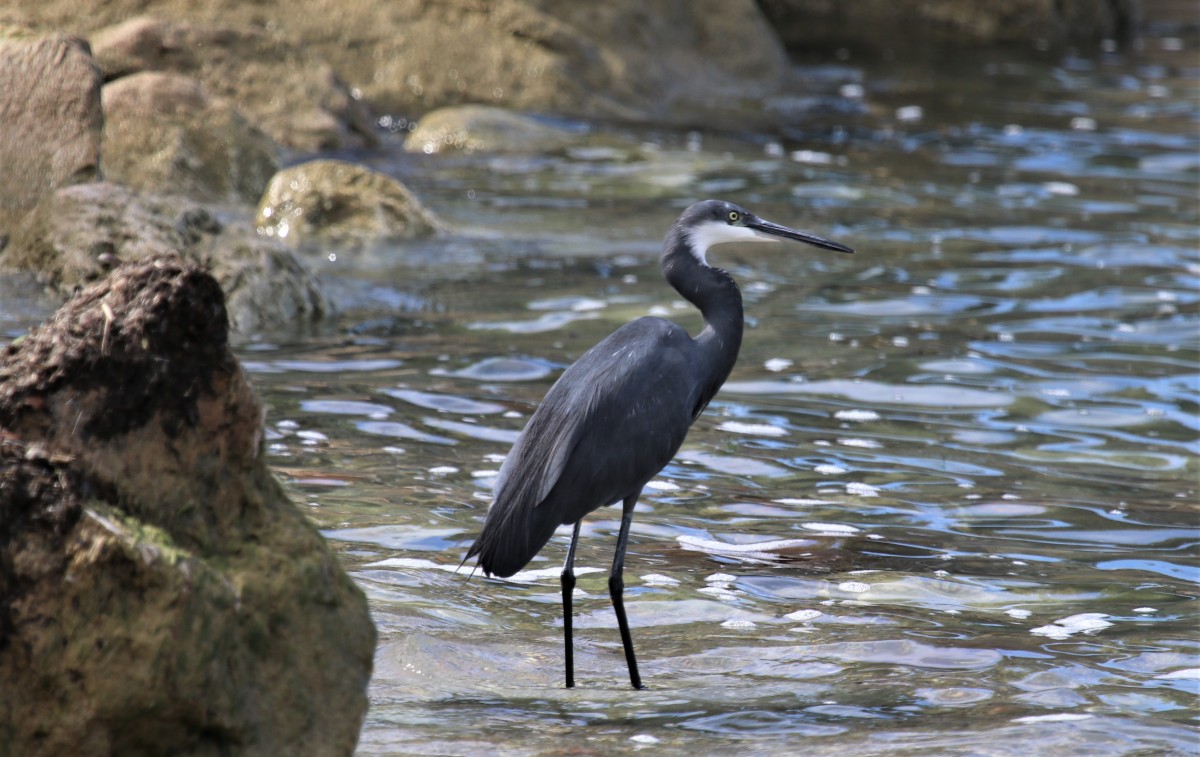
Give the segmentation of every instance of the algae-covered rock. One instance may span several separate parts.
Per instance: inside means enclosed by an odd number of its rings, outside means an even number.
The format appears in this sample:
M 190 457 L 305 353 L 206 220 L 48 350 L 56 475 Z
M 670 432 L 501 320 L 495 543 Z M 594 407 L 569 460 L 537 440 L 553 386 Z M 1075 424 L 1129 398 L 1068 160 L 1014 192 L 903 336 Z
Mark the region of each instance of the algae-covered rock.
M 52 319 L 0 353 L 0 690 L 21 695 L 0 697 L 0 742 L 10 755 L 127 755 L 352 754 L 365 710 L 375 634 L 363 595 L 345 574 L 317 530 L 289 500 L 262 461 L 262 407 L 229 349 L 222 292 L 215 278 L 175 255 L 123 266 L 67 303 Z
M 48 196 L 16 226 L 8 245 L 0 253 L 0 266 L 35 272 L 44 283 L 66 295 L 79 287 L 107 276 L 118 264 L 176 252 L 207 267 L 220 282 L 227 297 L 227 312 L 236 331 L 243 332 L 317 318 L 331 310 L 328 301 L 309 269 L 281 242 L 257 235 L 251 226 L 221 225 L 205 207 L 182 197 L 140 193 L 121 185 L 103 182 L 65 187 Z
M 249 124 L 239 112 L 225 101 L 214 100 L 194 78 L 178 74 L 147 71 L 118 79 L 103 86 L 104 125 L 104 164 L 106 179 L 143 190 L 186 195 L 194 199 L 253 203 L 259 198 L 271 176 L 278 170 L 275 142 Z
M 84 40 L 59 34 L 39 38 L 0 29 L 0 176 L 0 236 L 45 194 L 60 186 L 95 179 L 99 171 L 102 122 L 99 71 Z
M 256 222 L 261 232 L 295 246 L 319 245 L 339 249 L 355 249 L 390 240 L 418 238 L 433 235 L 442 228 L 442 223 L 400 182 L 390 177 L 354 164 L 332 160 L 317 160 L 285 169 L 274 176 L 260 202 Z

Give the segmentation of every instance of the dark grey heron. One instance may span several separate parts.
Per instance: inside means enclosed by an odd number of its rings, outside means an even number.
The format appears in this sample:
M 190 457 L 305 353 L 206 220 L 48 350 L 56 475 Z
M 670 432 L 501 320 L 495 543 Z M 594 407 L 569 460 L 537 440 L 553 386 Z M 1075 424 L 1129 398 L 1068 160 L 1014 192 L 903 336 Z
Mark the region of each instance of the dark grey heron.
M 712 245 L 729 242 L 794 240 L 833 251 L 852 253 L 852 248 L 814 235 L 771 223 L 732 203 L 710 199 L 689 206 L 666 234 L 660 267 L 668 283 L 701 311 L 706 326 L 694 340 L 680 325 L 658 317 L 643 317 L 622 326 L 583 355 L 562 373 L 528 422 L 500 469 L 483 529 L 464 560 L 477 556 L 486 576 L 510 577 L 525 566 L 545 545 L 559 525 L 574 525 L 561 578 L 564 625 L 566 688 L 573 687 L 572 595 L 575 585 L 573 565 L 582 517 L 601 507 L 622 502 L 623 510 L 608 584 L 633 688 L 642 688 L 623 602 L 623 565 L 633 512 L 643 487 L 668 464 L 682 444 L 688 429 L 732 372 L 743 337 L 743 301 L 738 287 L 729 272 L 708 265 L 705 254 Z

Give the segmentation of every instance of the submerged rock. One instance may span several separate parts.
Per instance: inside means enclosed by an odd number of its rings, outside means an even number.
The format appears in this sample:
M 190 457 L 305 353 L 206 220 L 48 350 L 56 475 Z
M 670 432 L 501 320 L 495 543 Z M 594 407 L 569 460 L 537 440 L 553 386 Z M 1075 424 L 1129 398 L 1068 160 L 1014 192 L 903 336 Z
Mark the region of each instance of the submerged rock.
M 0 253 L 0 266 L 35 272 L 44 283 L 66 295 L 82 286 L 105 277 L 119 264 L 166 254 L 180 254 L 209 268 L 222 286 L 228 299 L 228 315 L 235 329 L 244 333 L 263 327 L 284 325 L 324 315 L 331 308 L 316 280 L 295 254 L 277 241 L 256 235 L 251 227 L 223 226 L 201 205 L 181 197 L 139 193 L 121 185 L 103 182 L 64 187 L 47 197 L 15 227 L 8 245 Z
M 123 266 L 67 303 L 52 319 L 0 353 L 0 690 L 21 694 L 0 698 L 0 727 L 6 753 L 28 755 L 87 754 L 352 754 L 365 710 L 375 635 L 363 593 L 351 582 L 314 526 L 291 504 L 262 459 L 263 409 L 227 345 L 227 320 L 220 285 L 199 267 L 173 255 Z
M 275 240 L 263 237 L 246 228 L 206 237 L 195 249 L 195 257 L 208 265 L 226 293 L 231 328 L 242 334 L 269 328 L 277 329 L 317 320 L 335 311 L 334 305 L 307 265 L 292 251 Z
M 100 75 L 84 40 L 59 34 L 38 38 L 15 36 L 11 30 L 0 30 L 0 168 L 0 237 L 45 194 L 63 185 L 96 179 L 99 172 L 102 123 Z
M 212 99 L 196 80 L 180 74 L 147 71 L 118 79 L 103 86 L 104 126 L 104 166 L 106 179 L 144 190 L 180 194 L 201 200 L 255 203 L 278 167 L 275 142 L 248 123 L 241 113 L 224 101 Z
M 575 135 L 566 130 L 545 125 L 532 118 L 497 107 L 477 105 L 447 106 L 427 114 L 420 119 L 415 129 L 406 139 L 404 146 L 406 150 L 431 154 L 444 151 L 533 152 L 546 152 L 564 147 L 577 141 Z
M 339 249 L 355 249 L 390 240 L 418 238 L 433 235 L 442 228 L 442 223 L 400 182 L 390 177 L 354 164 L 332 160 L 318 160 L 285 169 L 274 176 L 259 204 L 256 222 L 261 232 L 293 246 L 319 245 Z

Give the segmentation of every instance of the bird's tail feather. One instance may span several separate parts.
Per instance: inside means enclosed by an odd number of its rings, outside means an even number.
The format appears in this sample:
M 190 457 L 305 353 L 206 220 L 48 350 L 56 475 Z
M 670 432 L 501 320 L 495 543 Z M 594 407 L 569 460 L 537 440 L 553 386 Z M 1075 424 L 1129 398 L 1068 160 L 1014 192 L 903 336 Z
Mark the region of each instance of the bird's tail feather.
M 543 507 L 517 507 L 505 506 L 504 500 L 498 500 L 489 511 L 481 533 L 469 549 L 464 562 L 474 557 L 479 557 L 479 566 L 487 576 L 509 577 L 525 567 L 550 539 L 559 524 L 552 515 L 553 508 Z

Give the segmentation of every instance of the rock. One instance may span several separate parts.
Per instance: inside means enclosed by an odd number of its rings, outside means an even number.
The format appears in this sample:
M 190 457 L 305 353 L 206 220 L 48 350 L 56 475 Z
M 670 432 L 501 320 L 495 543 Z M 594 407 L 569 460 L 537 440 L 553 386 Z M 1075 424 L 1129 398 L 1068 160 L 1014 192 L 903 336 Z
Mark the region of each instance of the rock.
M 351 250 L 390 240 L 418 238 L 433 235 L 442 228 L 442 223 L 416 199 L 404 185 L 388 176 L 354 164 L 331 160 L 318 160 L 285 169 L 274 176 L 259 205 L 256 222 L 261 232 L 295 246 L 315 245 Z
M 277 241 L 259 237 L 251 227 L 221 226 L 206 208 L 185 198 L 139 193 L 127 187 L 110 183 L 89 183 L 63 188 L 48 196 L 15 228 L 8 245 L 0 252 L 0 266 L 36 272 L 43 282 L 66 295 L 82 286 L 105 277 L 117 264 L 168 254 L 180 254 L 211 269 L 225 291 L 233 327 L 243 334 L 266 326 L 280 326 L 318 317 L 329 311 L 329 304 L 312 275 L 291 251 Z
M 449 0 L 437 3 L 380 1 L 362 3 L 343 18 L 343 34 L 359 41 L 355 46 L 313 35 L 315 48 L 336 66 L 379 109 L 402 113 L 423 112 L 440 106 L 464 103 L 484 103 L 519 110 L 672 122 L 693 122 L 699 113 L 739 108 L 780 88 L 788 65 L 783 47 L 753 0 L 673 0 L 648 4 L 639 0 L 617 0 L 601 3 L 549 3 L 520 0 L 481 3 L 474 0 Z
M 778 92 L 788 65 L 784 49 L 754 0 L 611 0 L 601 3 L 552 3 L 541 0 L 362 0 L 352 3 L 312 0 L 301 14 L 283 3 L 189 3 L 178 0 L 113 0 L 91 10 L 84 21 L 69 0 L 47 0 L 28 12 L 50 23 L 69 23 L 74 27 L 110 23 L 142 12 L 179 20 L 180 36 L 144 27 L 126 33 L 120 56 L 112 55 L 114 31 L 90 36 L 106 72 L 141 70 L 146 61 L 165 60 L 172 70 L 197 77 L 213 95 L 229 96 L 251 121 L 285 145 L 289 119 L 303 118 L 304 103 L 314 103 L 337 115 L 338 110 L 291 83 L 306 77 L 324 61 L 379 111 L 413 117 L 442 106 L 470 103 L 495 105 L 515 110 L 694 124 L 708 109 L 738 111 L 725 120 L 737 125 L 756 112 L 752 106 L 758 97 Z M 185 47 L 213 69 L 203 73 L 176 62 Z M 217 39 L 196 36 L 217 26 L 237 30 Z
M 443 151 L 546 152 L 562 148 L 578 140 L 576 136 L 567 130 L 545 125 L 532 118 L 497 107 L 477 105 L 463 105 L 441 108 L 423 116 L 403 145 L 406 150 L 431 154 Z
M 199 66 L 197 52 L 190 38 L 191 26 L 153 17 L 139 16 L 113 26 L 103 28 L 90 35 L 92 46 L 107 82 L 144 71 L 195 71 Z
M 40 39 L 12 38 L 0 32 L 0 122 L 4 137 L 0 141 L 0 158 L 4 179 L 0 184 L 0 237 L 45 194 L 60 186 L 94 180 L 98 174 L 100 163 L 101 131 L 103 122 L 100 94 L 100 75 L 86 42 L 78 38 L 57 34 Z
M 275 143 L 266 135 L 249 125 L 238 111 L 223 101 L 210 99 L 198 82 L 185 75 L 147 71 L 118 79 L 103 86 L 104 126 L 104 166 L 106 178 L 138 189 L 183 195 L 202 200 L 254 203 L 260 197 L 271 176 L 278 170 Z
M 186 201 L 181 198 L 145 197 L 126 187 L 105 181 L 62 188 L 46 197 L 14 230 L 8 245 L 0 253 L 0 262 L 7 268 L 36 272 L 42 282 L 66 295 L 80 287 L 104 277 L 117 264 L 153 256 L 176 253 L 186 245 L 176 225 Z
M 365 711 L 375 634 L 363 594 L 346 575 L 314 526 L 292 505 L 262 460 L 263 408 L 227 345 L 227 322 L 219 283 L 196 265 L 170 255 L 123 266 L 67 303 L 50 321 L 0 352 L 0 690 L 21 694 L 0 698 L 0 727 L 6 754 L 39 755 L 74 754 L 352 754 Z
M 144 71 L 167 71 L 194 77 L 214 97 L 228 99 L 255 126 L 286 147 L 308 151 L 340 149 L 353 146 L 374 145 L 378 141 L 367 111 L 327 63 L 311 54 L 306 46 L 252 30 L 249 23 L 236 29 L 181 23 L 148 17 L 138 17 L 93 33 L 92 44 L 106 81 Z
M 1035 38 L 1096 38 L 1132 29 L 1138 5 L 1130 0 L 862 0 L 679 0 L 552 3 L 545 0 L 355 0 L 309 0 L 302 13 L 276 0 L 251 3 L 197 3 L 180 0 L 107 0 L 79 14 L 77 0 L 15 0 L 26 23 L 85 29 L 122 21 L 120 46 L 113 40 L 115 29 L 90 37 L 112 75 L 153 68 L 195 75 L 213 95 L 230 96 L 251 121 L 282 143 L 312 150 L 314 132 L 292 132 L 306 123 L 329 139 L 369 140 L 370 128 L 352 91 L 399 122 L 442 106 L 469 103 L 491 104 L 519 111 L 650 120 L 671 124 L 741 127 L 770 119 L 755 107 L 760 98 L 804 93 L 788 75 L 789 65 L 777 28 L 791 45 L 812 45 L 824 49 L 858 38 L 878 49 L 932 49 L 931 42 L 957 41 L 967 44 L 1007 42 L 1025 47 Z M 334 69 L 352 86 L 325 87 L 310 76 L 316 71 L 331 77 Z M 146 12 L 177 21 L 132 21 L 126 19 Z M 319 128 L 325 118 L 339 125 L 332 134 Z M 234 37 L 211 39 L 218 26 Z
M 207 262 L 226 294 L 231 325 L 235 331 L 245 334 L 268 328 L 277 329 L 313 321 L 332 312 L 334 308 L 308 267 L 289 249 L 276 240 L 262 237 L 248 229 L 234 233 L 227 232 L 206 238 L 206 243 L 198 249 L 198 258 Z

